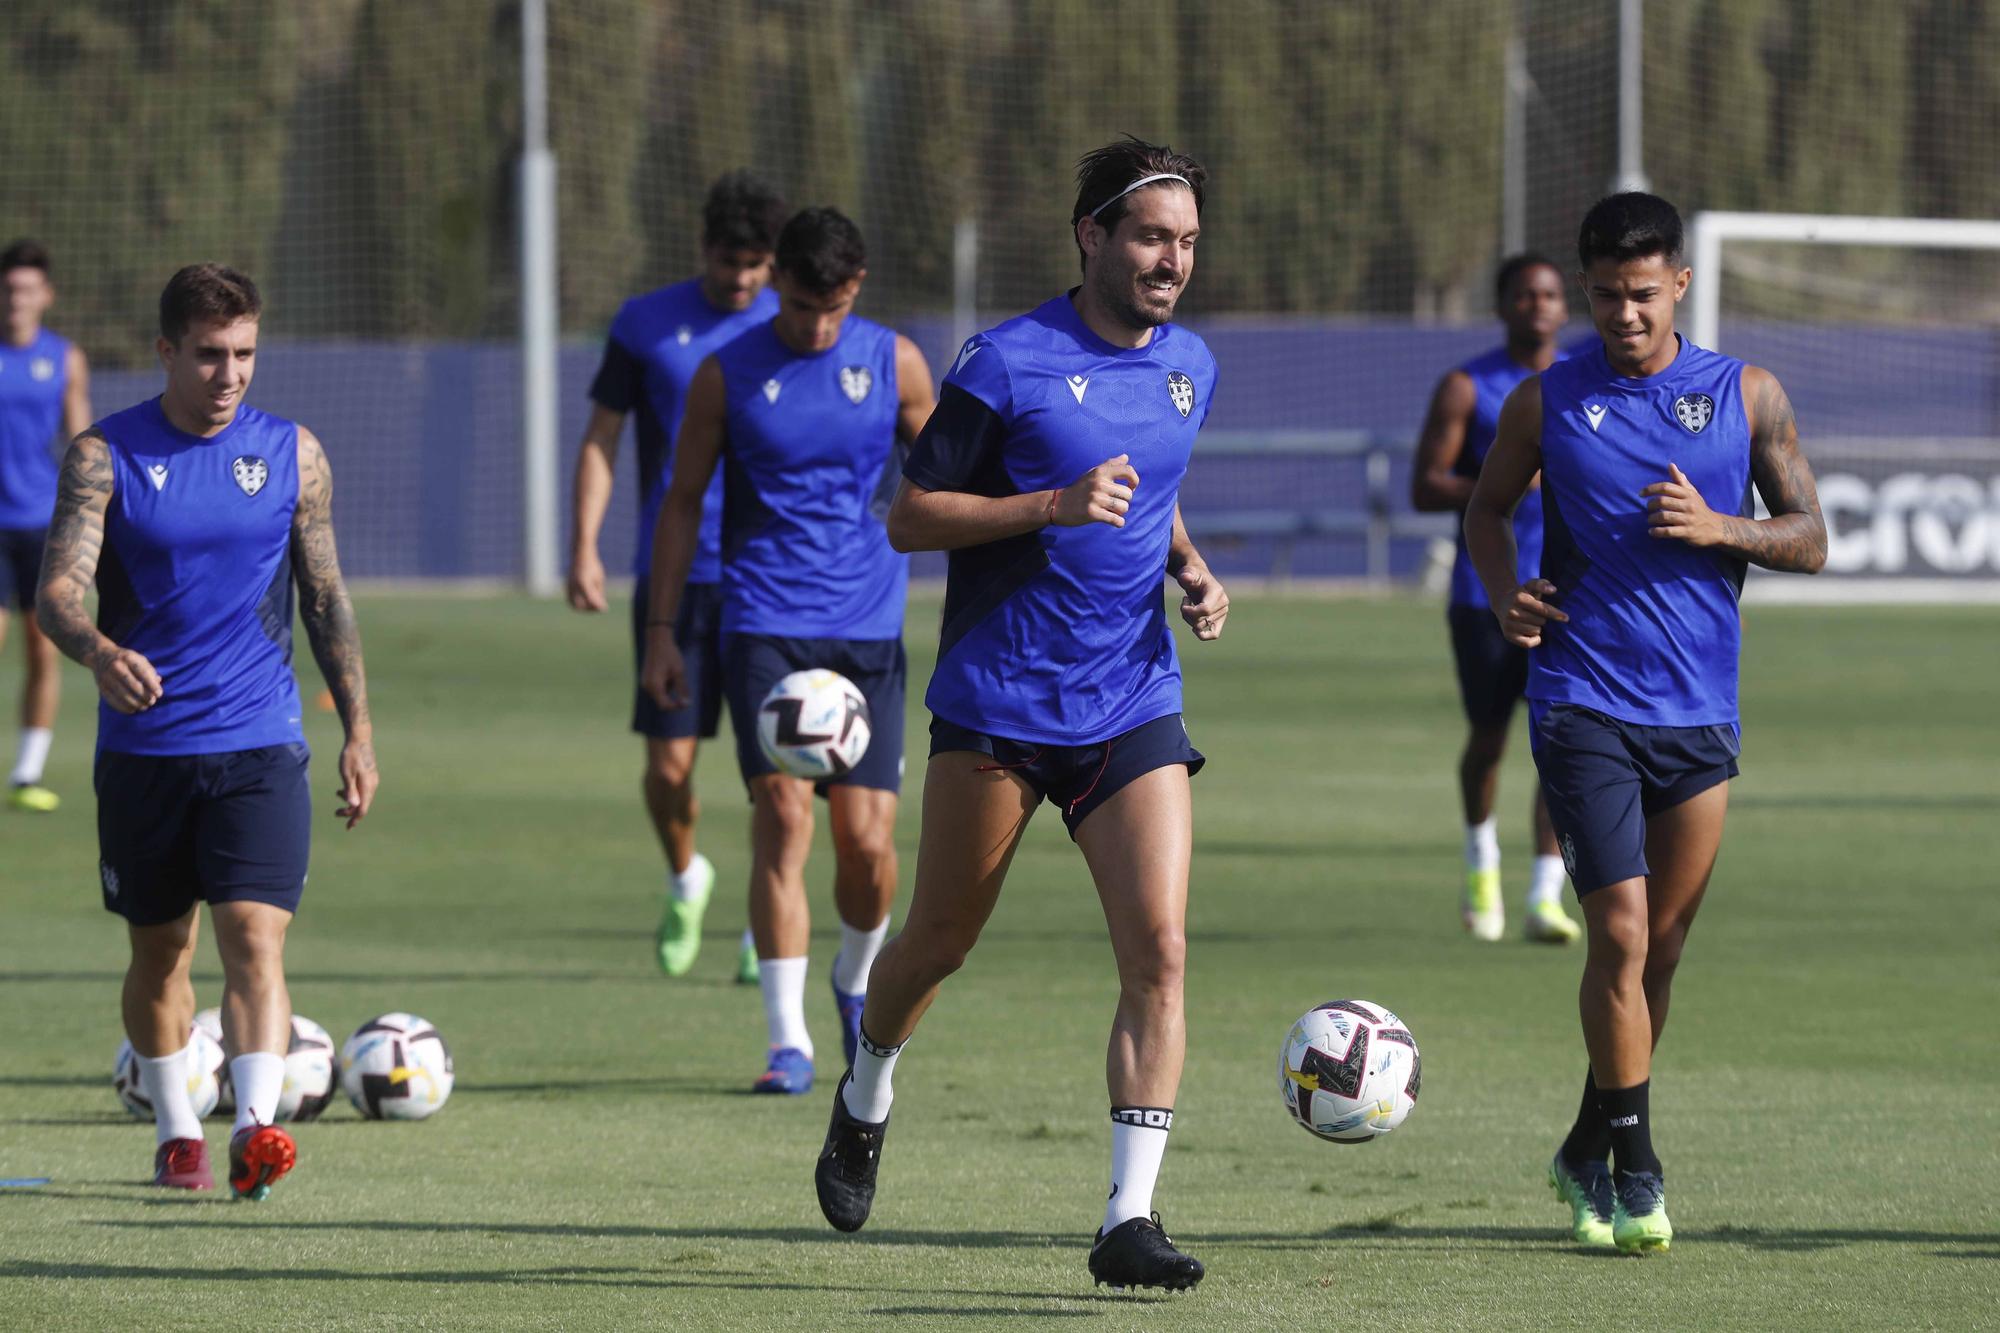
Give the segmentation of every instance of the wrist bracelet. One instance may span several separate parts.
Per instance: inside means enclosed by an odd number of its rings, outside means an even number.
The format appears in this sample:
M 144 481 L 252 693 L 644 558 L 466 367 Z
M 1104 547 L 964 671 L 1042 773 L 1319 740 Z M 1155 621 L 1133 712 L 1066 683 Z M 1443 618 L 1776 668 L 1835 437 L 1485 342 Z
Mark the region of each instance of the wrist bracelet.
M 1044 517 L 1044 526 L 1054 525 L 1056 517 L 1056 510 L 1061 494 L 1060 490 L 1052 490 L 1049 504 Z

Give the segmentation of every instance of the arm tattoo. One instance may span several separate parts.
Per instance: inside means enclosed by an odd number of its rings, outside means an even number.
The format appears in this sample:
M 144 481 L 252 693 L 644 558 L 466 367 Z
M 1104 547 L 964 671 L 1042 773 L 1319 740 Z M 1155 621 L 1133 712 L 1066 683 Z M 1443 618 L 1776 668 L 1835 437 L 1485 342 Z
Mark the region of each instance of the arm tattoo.
M 1729 521 L 1731 547 L 1752 562 L 1777 571 L 1816 573 L 1824 564 L 1827 552 L 1827 534 L 1818 503 L 1813 473 L 1798 444 L 1795 415 L 1788 397 L 1775 376 L 1766 375 L 1757 399 L 1756 426 L 1751 439 L 1751 472 L 1757 489 L 1772 516 L 1766 519 L 1735 518 Z
M 360 638 L 354 611 L 339 568 L 331 516 L 331 472 L 322 448 L 314 437 L 302 433 L 299 446 L 300 490 L 293 523 L 292 548 L 294 575 L 300 594 L 300 614 L 311 648 L 349 738 L 371 729 Z
M 115 654 L 118 647 L 95 628 L 85 608 L 85 599 L 95 577 L 103 546 L 105 517 L 113 489 L 113 467 L 106 439 L 93 428 L 77 436 L 67 449 L 61 467 L 56 508 L 50 525 L 37 597 L 37 620 L 44 632 L 63 653 L 94 671 Z

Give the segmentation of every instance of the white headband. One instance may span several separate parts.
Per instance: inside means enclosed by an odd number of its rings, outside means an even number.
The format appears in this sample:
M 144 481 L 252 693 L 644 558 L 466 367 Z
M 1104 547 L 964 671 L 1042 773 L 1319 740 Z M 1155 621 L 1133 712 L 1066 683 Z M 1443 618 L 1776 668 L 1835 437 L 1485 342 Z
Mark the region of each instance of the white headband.
M 1106 200 L 1087 215 L 1094 221 L 1100 213 L 1118 200 L 1142 187 L 1161 181 L 1177 181 L 1193 189 L 1192 184 L 1182 175 L 1171 173 L 1157 173 L 1140 178 Z

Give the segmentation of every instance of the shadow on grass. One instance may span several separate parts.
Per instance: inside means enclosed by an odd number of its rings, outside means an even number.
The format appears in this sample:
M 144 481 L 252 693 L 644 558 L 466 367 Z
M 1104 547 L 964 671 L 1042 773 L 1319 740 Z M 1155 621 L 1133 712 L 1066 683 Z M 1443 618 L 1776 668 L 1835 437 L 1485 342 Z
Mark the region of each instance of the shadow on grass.
M 1852 792 L 1836 794 L 1759 794 L 1731 795 L 1730 806 L 1734 809 L 1871 810 L 2000 810 L 2000 795 L 1971 793 L 1895 793 L 1857 794 Z
M 1103 1305 L 1165 1303 L 1165 1296 L 1076 1292 L 1029 1292 L 970 1289 L 840 1286 L 817 1282 L 790 1282 L 729 1270 L 686 1270 L 676 1273 L 631 1266 L 569 1266 L 508 1270 L 425 1269 L 409 1271 L 266 1266 L 206 1267 L 178 1264 L 169 1266 L 25 1260 L 0 1261 L 0 1279 L 17 1278 L 60 1281 L 279 1282 L 383 1282 L 425 1285 L 463 1285 L 601 1287 L 657 1290 L 731 1290 L 755 1293 L 785 1291 L 881 1296 L 959 1297 L 989 1301 L 1088 1303 Z M 1054 1314 L 1085 1318 L 1099 1312 L 1013 1309 L 1009 1307 L 905 1306 L 871 1311 L 878 1314 L 993 1315 L 1043 1318 Z
M 432 1222 L 401 1220 L 259 1221 L 242 1220 L 130 1221 L 106 1219 L 94 1226 L 150 1228 L 179 1225 L 277 1230 L 542 1236 L 554 1238 L 737 1241 L 789 1244 L 818 1243 L 984 1249 L 1047 1249 L 1081 1245 L 1079 1236 L 1057 1232 L 989 1230 L 871 1229 L 851 1239 L 821 1227 L 651 1226 L 489 1222 Z M 1412 1225 L 1387 1219 L 1302 1232 L 1186 1232 L 1190 1245 L 1223 1245 L 1259 1249 L 1319 1249 L 1328 1244 L 1477 1244 L 1548 1251 L 1574 1248 L 1547 1227 Z M 1862 1244 L 1956 1247 L 1937 1251 L 1943 1257 L 2000 1259 L 2000 1234 L 1881 1228 L 1762 1228 L 1724 1225 L 1676 1231 L 1676 1242 L 1730 1245 L 1775 1252 L 1806 1252 Z M 1577 1250 L 1586 1256 L 1611 1252 Z

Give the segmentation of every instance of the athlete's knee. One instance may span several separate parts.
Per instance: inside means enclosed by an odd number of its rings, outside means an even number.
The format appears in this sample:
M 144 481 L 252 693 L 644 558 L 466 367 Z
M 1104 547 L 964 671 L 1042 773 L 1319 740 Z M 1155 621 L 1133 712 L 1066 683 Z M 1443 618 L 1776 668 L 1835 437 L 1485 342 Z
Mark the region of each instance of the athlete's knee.
M 1179 996 L 1184 981 L 1186 961 L 1185 932 L 1178 927 L 1162 926 L 1128 942 L 1120 962 L 1121 987 L 1127 992 L 1152 997 Z
M 1590 915 L 1587 966 L 1596 971 L 1635 975 L 1646 967 L 1649 955 L 1649 937 L 1648 924 L 1642 911 L 1614 910 Z
M 132 930 L 130 971 L 137 976 L 163 982 L 189 969 L 195 951 L 196 935 L 194 919 L 192 914 L 183 920 Z
M 883 952 L 884 959 L 894 950 L 897 965 L 907 970 L 920 987 L 927 989 L 940 983 L 964 966 L 978 938 L 978 930 L 954 925 L 928 927 L 906 923 L 905 927 Z
M 227 978 L 238 980 L 266 979 L 282 975 L 283 947 L 291 915 L 279 909 L 231 911 L 226 907 L 215 912 L 214 926 L 217 946 Z
M 788 837 L 810 836 L 814 822 L 812 789 L 806 783 L 773 775 L 756 779 L 752 787 L 752 798 L 760 818 Z
M 1670 982 L 1681 958 L 1687 933 L 1685 926 L 1677 925 L 1651 935 L 1644 963 L 1644 985 L 1651 990 Z
M 1483 771 L 1497 766 L 1504 757 L 1507 741 L 1507 731 L 1503 728 L 1474 727 L 1469 734 L 1461 759 L 1462 766 L 1468 770 Z
M 869 878 L 894 861 L 896 856 L 892 826 L 886 821 L 870 821 L 864 824 L 837 826 L 834 831 L 834 848 L 838 866 L 843 876 Z
M 668 792 L 679 792 L 691 785 L 695 756 L 693 746 L 675 746 L 652 742 L 647 747 L 644 781 L 649 787 Z

